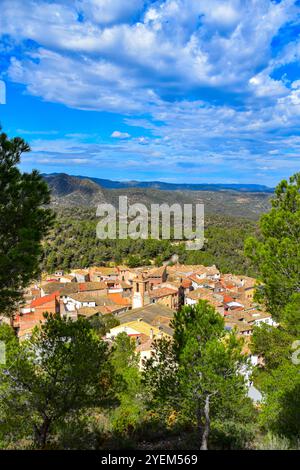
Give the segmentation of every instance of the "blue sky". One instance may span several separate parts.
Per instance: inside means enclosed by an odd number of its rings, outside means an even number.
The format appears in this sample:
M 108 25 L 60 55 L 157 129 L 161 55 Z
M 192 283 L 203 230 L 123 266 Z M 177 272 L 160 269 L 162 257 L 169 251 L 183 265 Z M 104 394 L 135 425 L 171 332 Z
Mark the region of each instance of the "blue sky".
M 157 1 L 129 0 L 0 0 L 0 77 L 7 87 L 6 104 L 0 105 L 0 121 L 5 132 L 23 137 L 31 144 L 32 152 L 23 156 L 22 169 L 37 168 L 44 173 L 61 172 L 121 180 L 160 180 L 172 182 L 257 183 L 271 185 L 300 170 L 300 2 L 293 0 L 161 0 Z

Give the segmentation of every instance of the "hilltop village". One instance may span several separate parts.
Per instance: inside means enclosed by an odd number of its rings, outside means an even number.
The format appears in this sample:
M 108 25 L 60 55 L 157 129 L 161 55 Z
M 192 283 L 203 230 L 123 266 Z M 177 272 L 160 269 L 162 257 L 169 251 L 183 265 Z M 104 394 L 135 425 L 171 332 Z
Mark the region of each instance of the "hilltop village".
M 136 351 L 140 353 L 141 361 L 151 356 L 153 340 L 163 336 L 172 337 L 171 321 L 175 312 L 183 306 L 196 304 L 200 300 L 205 300 L 214 307 L 219 314 L 224 317 L 226 330 L 236 329 L 237 334 L 245 337 L 245 353 L 250 355 L 248 345 L 254 326 L 263 323 L 276 325 L 271 316 L 254 301 L 254 295 L 256 280 L 251 277 L 220 273 L 216 266 L 188 265 L 175 264 L 158 267 L 140 267 L 132 269 L 125 266 L 107 267 L 92 267 L 85 269 L 75 269 L 68 274 L 60 270 L 50 275 L 43 275 L 41 282 L 35 284 L 26 290 L 24 303 L 14 317 L 13 325 L 20 340 L 29 338 L 35 326 L 45 321 L 44 312 L 57 313 L 65 317 L 76 320 L 80 316 L 88 319 L 110 315 L 116 317 L 119 324 L 108 331 L 104 339 L 111 342 L 122 331 L 136 340 Z M 261 358 L 251 357 L 252 364 L 256 364 Z

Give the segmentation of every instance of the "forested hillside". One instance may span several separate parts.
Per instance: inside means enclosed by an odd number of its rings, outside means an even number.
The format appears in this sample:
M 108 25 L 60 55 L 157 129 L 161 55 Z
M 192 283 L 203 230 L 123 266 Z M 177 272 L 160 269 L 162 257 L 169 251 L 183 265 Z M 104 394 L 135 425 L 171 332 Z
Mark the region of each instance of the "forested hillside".
M 158 187 L 141 187 L 109 188 L 100 186 L 93 179 L 87 178 L 75 177 L 65 174 L 43 176 L 51 191 L 51 200 L 52 206 L 56 208 L 65 207 L 82 207 L 91 208 L 95 211 L 98 204 L 104 203 L 108 203 L 118 207 L 120 196 L 127 196 L 128 200 L 128 204 L 141 203 L 145 204 L 148 209 L 153 204 L 166 204 L 170 205 L 177 204 L 204 204 L 205 214 L 218 214 L 257 220 L 261 213 L 269 211 L 270 205 L 270 199 L 272 194 L 268 192 L 249 190 L 247 193 L 246 190 L 218 189 L 214 189 L 209 187 L 205 190 L 190 190 L 182 189 L 170 190 L 167 184 L 165 189 Z
M 66 270 L 77 267 L 84 267 L 94 265 L 102 265 L 113 262 L 118 264 L 125 263 L 132 267 L 152 263 L 159 265 L 176 253 L 182 263 L 211 265 L 216 264 L 221 271 L 253 275 L 249 262 L 245 257 L 243 251 L 244 240 L 248 236 L 255 233 L 257 229 L 255 222 L 244 219 L 218 215 L 205 215 L 205 244 L 203 249 L 199 251 L 187 251 L 184 244 L 165 240 L 136 240 L 133 244 L 131 239 L 123 240 L 99 240 L 96 236 L 96 225 L 98 221 L 93 210 L 84 208 L 59 208 L 57 212 L 55 225 L 48 236 L 44 241 L 42 263 L 43 269 L 50 272 L 57 268 L 62 268 Z

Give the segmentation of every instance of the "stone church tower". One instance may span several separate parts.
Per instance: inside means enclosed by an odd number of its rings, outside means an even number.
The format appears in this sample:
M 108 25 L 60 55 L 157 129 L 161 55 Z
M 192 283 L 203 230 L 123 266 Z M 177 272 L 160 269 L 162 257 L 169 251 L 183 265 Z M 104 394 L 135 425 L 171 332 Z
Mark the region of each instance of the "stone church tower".
M 133 309 L 142 307 L 150 303 L 150 299 L 148 291 L 149 291 L 149 281 L 142 276 L 144 275 L 140 275 L 135 279 L 133 281 L 133 292 L 132 307 Z

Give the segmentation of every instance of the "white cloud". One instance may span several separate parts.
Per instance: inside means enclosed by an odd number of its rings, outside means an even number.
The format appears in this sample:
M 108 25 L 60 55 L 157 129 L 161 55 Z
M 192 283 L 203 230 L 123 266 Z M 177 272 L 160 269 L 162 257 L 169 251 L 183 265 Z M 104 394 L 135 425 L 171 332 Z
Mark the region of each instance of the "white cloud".
M 74 108 L 126 112 L 138 112 L 142 110 L 144 104 L 153 102 L 156 98 L 151 90 L 136 90 L 133 96 L 132 92 L 136 85 L 136 81 L 127 76 L 124 70 L 120 67 L 104 60 L 98 61 L 89 58 L 81 59 L 74 57 L 64 57 L 61 53 L 40 49 L 30 59 L 20 60 L 13 57 L 8 71 L 10 79 L 18 83 L 26 83 L 28 92 L 35 96 L 40 96 L 48 101 L 62 103 Z
M 33 130 L 17 129 L 17 132 L 24 135 L 57 135 L 59 132 L 55 130 L 47 130 L 43 131 Z
M 130 137 L 130 134 L 126 132 L 122 132 L 115 130 L 117 131 L 114 131 L 111 135 L 111 137 L 121 139 L 126 139 Z
M 135 80 L 134 89 L 143 87 L 154 88 L 160 93 L 169 86 L 174 89 L 192 89 L 203 86 L 223 87 L 228 85 L 234 91 L 247 90 L 247 83 L 258 67 L 266 67 L 271 57 L 271 41 L 281 26 L 287 22 L 293 13 L 291 0 L 284 0 L 277 4 L 267 0 L 254 1 L 230 0 L 226 2 L 199 0 L 169 0 L 157 2 L 147 8 L 144 17 L 134 23 L 129 20 L 134 12 L 141 12 L 146 2 L 134 0 L 129 3 L 117 0 L 110 1 L 96 0 L 50 4 L 44 1 L 28 0 L 29 4 L 19 0 L 3 0 L 0 27 L 3 32 L 10 35 L 16 40 L 32 39 L 42 46 L 41 49 L 48 50 L 61 55 L 68 62 L 70 54 L 77 54 L 84 69 L 86 61 L 115 69 L 121 69 L 119 80 Z M 108 23 L 123 14 L 126 9 L 128 16 L 123 18 L 130 23 L 99 25 L 100 16 Z M 89 12 L 84 21 L 78 21 L 78 15 L 81 10 Z M 114 80 L 115 75 L 106 70 L 106 81 Z M 24 68 L 31 67 L 29 61 L 23 60 L 20 66 Z M 50 63 L 46 67 L 51 75 Z M 84 82 L 93 87 L 92 81 Z
M 281 80 L 274 80 L 268 75 L 268 71 L 264 71 L 250 78 L 249 83 L 250 86 L 253 90 L 256 96 L 261 97 L 279 97 L 288 95 L 289 91 L 286 87 Z
M 79 8 L 84 14 L 87 18 L 100 24 L 109 24 L 121 22 L 125 22 L 130 20 L 132 16 L 138 14 L 142 10 L 144 2 L 143 0 L 132 0 L 128 1 L 122 0 L 78 0 L 77 3 Z

